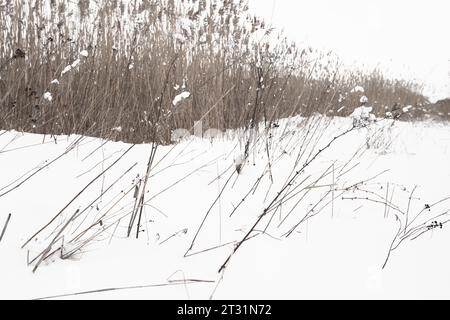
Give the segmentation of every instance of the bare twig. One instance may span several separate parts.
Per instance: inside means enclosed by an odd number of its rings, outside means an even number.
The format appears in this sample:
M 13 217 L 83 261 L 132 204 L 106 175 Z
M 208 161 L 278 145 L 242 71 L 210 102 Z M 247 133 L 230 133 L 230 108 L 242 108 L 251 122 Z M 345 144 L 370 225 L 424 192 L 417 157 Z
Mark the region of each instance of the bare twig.
M 101 177 L 108 171 L 124 157 L 135 145 L 131 145 L 124 153 L 109 166 L 92 180 L 70 201 L 47 223 L 28 239 L 22 246 L 22 248 L 23 248 L 33 239 L 44 230 L 59 217 L 62 213 L 67 208 L 87 189 L 97 180 Z
M 134 286 L 118 287 L 105 288 L 85 291 L 78 292 L 58 295 L 37 298 L 34 300 L 45 300 L 59 298 L 74 296 L 85 295 L 99 293 L 116 291 L 127 290 L 142 289 L 149 288 L 162 287 L 184 285 L 189 284 L 212 283 L 216 282 L 211 280 L 191 279 L 185 279 L 183 280 L 173 280 L 166 283 L 156 284 L 138 285 Z
M 10 213 L 7 218 L 1 233 L 0 236 L 0 242 L 1 242 L 3 238 L 9 223 L 12 215 L 10 214 L 12 213 Z

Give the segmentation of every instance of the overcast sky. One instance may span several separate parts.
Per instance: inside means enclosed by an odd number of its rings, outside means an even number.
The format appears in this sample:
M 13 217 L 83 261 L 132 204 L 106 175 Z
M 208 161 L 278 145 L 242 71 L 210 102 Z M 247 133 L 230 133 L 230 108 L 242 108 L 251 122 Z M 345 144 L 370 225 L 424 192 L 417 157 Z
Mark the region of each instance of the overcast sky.
M 300 44 L 313 46 L 317 48 L 333 51 L 349 65 L 357 63 L 372 67 L 379 65 L 382 70 L 392 75 L 425 82 L 427 86 L 425 93 L 435 100 L 450 96 L 450 0 L 444 0 L 253 0 L 249 0 L 251 10 L 264 18 L 276 27 L 284 30 L 286 35 Z

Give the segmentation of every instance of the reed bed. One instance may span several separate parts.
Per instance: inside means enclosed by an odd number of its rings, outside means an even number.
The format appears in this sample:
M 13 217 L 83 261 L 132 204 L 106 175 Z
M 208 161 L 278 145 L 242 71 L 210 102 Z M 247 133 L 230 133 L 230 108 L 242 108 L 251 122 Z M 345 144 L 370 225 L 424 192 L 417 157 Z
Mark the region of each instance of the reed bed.
M 247 127 L 262 121 L 268 127 L 278 119 L 300 114 L 306 116 L 316 113 L 347 116 L 357 106 L 363 93 L 352 90 L 356 86 L 362 86 L 377 115 L 382 116 L 397 105 L 411 105 L 418 109 L 428 101 L 420 92 L 420 86 L 406 81 L 387 79 L 379 72 L 348 72 L 341 70 L 339 61 L 330 53 L 322 53 L 309 48 L 300 48 L 257 17 L 250 14 L 246 1 L 190 0 L 91 1 L 43 0 L 18 1 L 2 0 L 0 7 L 0 128 L 47 134 L 80 134 L 135 143 L 152 142 L 163 144 L 171 143 L 172 131 L 180 128 L 189 129 L 201 118 L 203 129 L 214 128 L 221 130 Z

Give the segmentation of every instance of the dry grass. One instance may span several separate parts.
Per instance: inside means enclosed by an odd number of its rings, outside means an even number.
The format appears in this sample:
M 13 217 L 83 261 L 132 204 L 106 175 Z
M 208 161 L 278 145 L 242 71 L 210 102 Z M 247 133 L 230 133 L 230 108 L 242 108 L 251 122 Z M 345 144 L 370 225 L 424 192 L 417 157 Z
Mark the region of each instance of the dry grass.
M 349 93 L 355 85 L 363 85 L 377 115 L 384 115 L 386 105 L 390 108 L 395 104 L 418 106 L 427 102 L 413 83 L 385 79 L 377 70 L 371 74 L 339 72 L 339 64 L 331 55 L 321 54 L 310 49 L 301 49 L 265 25 L 264 21 L 250 15 L 245 1 L 175 1 L 171 0 L 119 1 L 84 1 L 70 2 L 66 0 L 30 1 L 24 7 L 20 2 L 4 0 L 0 5 L 0 41 L 3 45 L 0 52 L 0 128 L 49 134 L 81 134 L 136 143 L 147 142 L 170 143 L 172 130 L 180 128 L 191 129 L 195 121 L 202 119 L 204 129 L 248 128 L 263 121 L 267 128 L 278 119 L 298 114 L 309 116 L 312 112 L 346 115 L 358 104 L 360 94 Z M 173 99 L 184 90 L 190 93 L 189 98 L 174 106 Z M 46 99 L 45 92 L 50 92 L 52 100 Z M 70 65 L 75 66 L 69 71 L 61 74 Z M 88 51 L 88 57 L 79 54 L 84 50 Z M 51 83 L 56 78 L 60 84 Z

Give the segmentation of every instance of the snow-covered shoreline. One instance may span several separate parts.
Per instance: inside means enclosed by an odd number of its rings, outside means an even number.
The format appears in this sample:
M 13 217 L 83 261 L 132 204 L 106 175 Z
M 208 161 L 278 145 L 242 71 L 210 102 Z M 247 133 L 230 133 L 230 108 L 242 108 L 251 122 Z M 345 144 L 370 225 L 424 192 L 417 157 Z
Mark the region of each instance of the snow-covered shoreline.
M 109 298 L 174 299 L 237 298 L 450 298 L 449 256 L 445 253 L 450 234 L 445 228 L 433 230 L 417 240 L 409 241 L 393 252 L 386 269 L 381 269 L 398 226 L 394 212 L 397 205 L 400 211 L 420 212 L 424 205 L 438 201 L 450 195 L 450 169 L 449 164 L 450 128 L 444 124 L 428 122 L 396 122 L 391 130 L 392 144 L 364 150 L 354 158 L 355 151 L 366 143 L 367 135 L 365 128 L 355 130 L 332 145 L 304 173 L 317 178 L 334 163 L 335 168 L 292 211 L 285 223 L 280 224 L 290 210 L 289 204 L 277 210 L 272 219 L 281 222 L 263 232 L 265 222 L 233 257 L 223 274 L 218 273 L 219 268 L 279 189 L 292 169 L 299 149 L 296 140 L 303 132 L 294 125 L 280 127 L 271 150 L 272 171 L 262 179 L 258 188 L 240 204 L 243 198 L 267 166 L 267 156 L 263 147 L 254 149 L 238 178 L 233 179 L 209 214 L 188 257 L 184 257 L 206 213 L 226 183 L 227 171 L 239 157 L 240 143 L 236 138 L 209 140 L 191 136 L 175 146 L 160 146 L 149 181 L 140 239 L 126 238 L 127 213 L 133 206 L 133 184 L 144 171 L 151 145 L 137 145 L 110 170 L 68 206 L 55 222 L 56 229 L 78 210 L 85 210 L 86 217 L 67 229 L 67 237 L 76 234 L 78 224 L 91 223 L 107 212 L 104 224 L 112 226 L 70 259 L 62 260 L 57 254 L 47 260 L 33 273 L 27 262 L 44 249 L 54 234 L 46 231 L 21 249 L 26 240 L 60 211 L 78 192 L 129 148 L 128 144 L 78 136 L 51 138 L 40 135 L 8 132 L 0 134 L 0 194 L 12 190 L 0 197 L 0 232 L 8 213 L 11 219 L 0 246 L 0 297 L 4 299 L 45 297 L 108 288 L 132 288 L 87 294 L 68 298 Z M 323 197 L 334 183 L 339 190 L 375 176 L 359 189 L 350 189 L 301 225 L 287 238 L 282 236 Z M 317 149 L 351 125 L 351 119 L 333 118 L 323 136 L 317 139 Z M 388 182 L 392 206 L 386 217 L 386 205 L 361 199 L 385 194 Z M 337 170 L 350 160 L 352 170 L 340 178 Z M 449 203 L 443 203 L 436 213 L 450 209 Z M 296 139 L 280 139 L 282 131 L 287 138 L 290 134 Z M 64 154 L 74 141 L 79 141 L 75 147 Z M 47 167 L 47 163 L 65 154 Z M 410 206 L 409 198 L 416 185 Z M 69 242 L 64 250 L 71 251 Z M 111 190 L 99 197 L 111 185 Z M 19 183 L 34 173 L 30 179 Z

